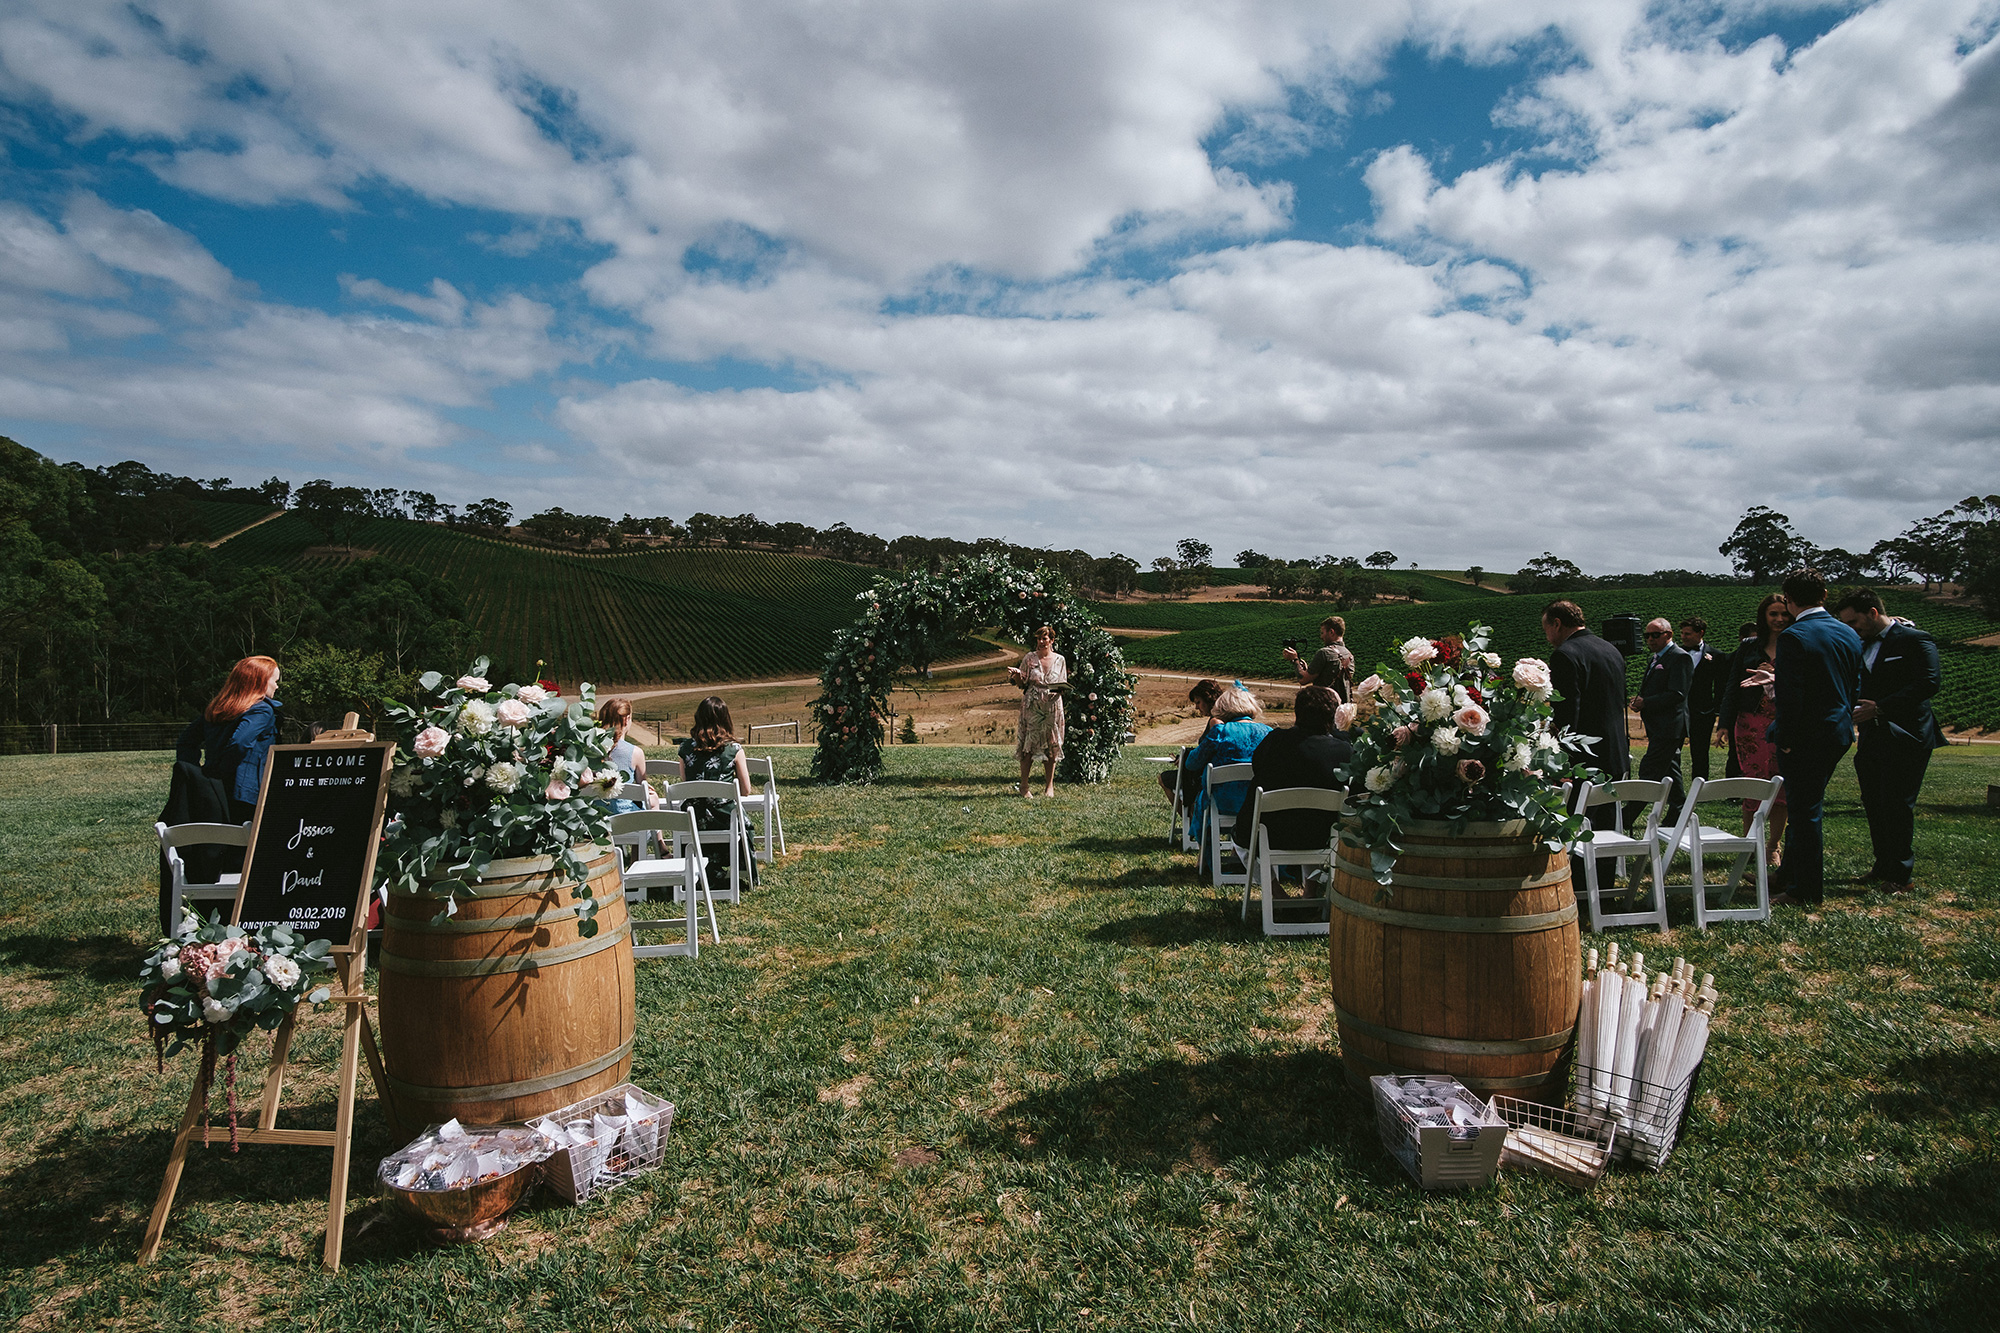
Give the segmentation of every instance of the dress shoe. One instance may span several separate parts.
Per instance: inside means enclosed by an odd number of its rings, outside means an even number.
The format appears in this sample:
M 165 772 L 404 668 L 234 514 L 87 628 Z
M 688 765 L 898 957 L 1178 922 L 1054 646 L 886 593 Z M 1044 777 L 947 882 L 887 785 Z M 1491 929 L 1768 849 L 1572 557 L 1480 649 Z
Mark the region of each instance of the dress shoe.
M 1905 894 L 1911 892 L 1915 887 L 1912 882 L 1896 882 L 1885 879 L 1877 884 L 1879 891 L 1890 894 Z
M 1772 907 L 1798 907 L 1810 909 L 1821 905 L 1788 892 L 1779 892 L 1771 895 L 1769 902 Z
M 1867 873 L 1853 878 L 1852 883 L 1856 885 L 1868 885 L 1888 881 L 1893 878 L 1880 870 L 1871 868 Z

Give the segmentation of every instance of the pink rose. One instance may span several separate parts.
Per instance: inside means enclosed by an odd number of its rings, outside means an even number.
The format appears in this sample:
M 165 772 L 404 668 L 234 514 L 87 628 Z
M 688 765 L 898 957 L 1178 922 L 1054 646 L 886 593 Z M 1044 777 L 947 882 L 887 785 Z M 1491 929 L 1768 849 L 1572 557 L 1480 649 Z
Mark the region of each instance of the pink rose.
M 1353 698 L 1357 703 L 1373 698 L 1385 686 L 1382 678 L 1377 674 L 1372 674 L 1354 687 Z
M 467 675 L 459 678 L 456 683 L 459 688 L 473 694 L 482 695 L 491 691 L 490 683 L 486 678 L 473 675 Z
M 1358 712 L 1357 705 L 1351 702 L 1344 702 L 1337 706 L 1334 721 L 1336 729 L 1342 732 L 1348 732 L 1352 727 Z
M 1485 773 L 1485 766 L 1481 761 L 1474 759 L 1463 759 L 1458 762 L 1457 769 L 1459 779 L 1468 785 L 1473 785 L 1483 780 Z
M 1512 675 L 1513 683 L 1520 688 L 1534 690 L 1545 690 L 1551 687 L 1550 669 L 1545 661 L 1531 658 L 1521 658 L 1514 664 Z
M 553 801 L 567 800 L 573 795 L 572 790 L 566 781 L 558 777 L 550 780 L 546 786 L 544 794 L 546 799 Z
M 539 706 L 549 697 L 547 691 L 538 685 L 529 685 L 521 688 L 518 692 L 518 698 L 522 703 L 532 706 Z
M 532 710 L 525 704 L 516 699 L 507 699 L 496 706 L 496 721 L 503 727 L 518 728 L 526 724 L 532 715 Z
M 1453 721 L 1459 729 L 1469 735 L 1477 736 L 1484 734 L 1489 720 L 1489 715 L 1479 705 L 1468 703 L 1453 714 Z
M 1417 729 L 1413 723 L 1396 727 L 1393 733 L 1394 744 L 1399 748 L 1406 746 L 1414 737 Z
M 413 744 L 413 750 L 417 756 L 425 758 L 436 758 L 443 754 L 449 742 L 450 734 L 437 726 L 429 726 L 418 735 Z

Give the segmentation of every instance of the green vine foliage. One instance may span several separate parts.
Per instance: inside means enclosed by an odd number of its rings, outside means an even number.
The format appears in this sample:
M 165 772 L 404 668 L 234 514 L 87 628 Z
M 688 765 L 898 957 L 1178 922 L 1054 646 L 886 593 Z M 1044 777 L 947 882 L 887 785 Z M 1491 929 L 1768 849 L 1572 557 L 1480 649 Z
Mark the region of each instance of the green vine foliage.
M 813 706 L 819 733 L 811 773 L 820 782 L 868 782 L 880 773 L 887 701 L 897 671 L 905 666 L 925 667 L 970 627 L 996 625 L 1006 637 L 1027 643 L 1037 625 L 1049 625 L 1069 666 L 1071 692 L 1065 702 L 1066 728 L 1059 774 L 1065 781 L 1105 781 L 1133 718 L 1133 680 L 1116 645 L 1065 580 L 1043 568 L 1027 571 L 989 554 L 894 578 L 881 578 L 857 598 L 864 610 L 855 624 L 837 633 L 822 676 L 822 691 Z

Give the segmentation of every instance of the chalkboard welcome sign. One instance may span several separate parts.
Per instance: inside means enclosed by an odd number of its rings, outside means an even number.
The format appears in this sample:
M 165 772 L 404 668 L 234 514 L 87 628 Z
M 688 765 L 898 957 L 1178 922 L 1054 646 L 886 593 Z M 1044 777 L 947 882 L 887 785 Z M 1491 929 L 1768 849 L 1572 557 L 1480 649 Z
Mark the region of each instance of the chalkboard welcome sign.
M 269 752 L 236 907 L 236 923 L 248 929 L 281 923 L 305 938 L 344 944 L 351 940 L 365 907 L 387 796 L 386 779 L 394 746 L 386 741 L 273 746 Z

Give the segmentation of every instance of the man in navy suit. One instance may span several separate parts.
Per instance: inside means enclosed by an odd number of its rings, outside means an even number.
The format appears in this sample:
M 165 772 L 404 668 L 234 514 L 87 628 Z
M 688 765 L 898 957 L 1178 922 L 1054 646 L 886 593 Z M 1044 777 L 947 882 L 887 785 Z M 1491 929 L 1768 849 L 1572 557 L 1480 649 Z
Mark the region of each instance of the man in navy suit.
M 1824 897 L 1823 805 L 1825 789 L 1840 759 L 1852 745 L 1863 646 L 1857 633 L 1825 609 L 1826 582 L 1816 570 L 1806 567 L 1788 575 L 1780 587 L 1795 622 L 1779 635 L 1775 665 L 1775 719 L 1770 729 L 1790 815 L 1780 876 L 1786 888 L 1772 897 L 1773 905 L 1818 906 Z
M 1859 697 L 1854 713 L 1857 735 L 1855 768 L 1873 845 L 1874 864 L 1858 883 L 1879 883 L 1888 892 L 1905 892 L 1912 886 L 1914 811 L 1931 752 L 1947 743 L 1928 703 L 1942 685 L 1940 653 L 1932 635 L 1888 616 L 1876 592 L 1860 588 L 1837 603 L 1837 616 L 1861 637 L 1863 649 Z
M 1629 700 L 1629 707 L 1640 715 L 1646 730 L 1647 752 L 1640 762 L 1638 777 L 1645 780 L 1670 782 L 1668 818 L 1678 818 L 1684 791 L 1679 753 L 1689 726 L 1688 701 L 1693 674 L 1693 657 L 1673 641 L 1672 625 L 1663 617 L 1648 622 L 1644 634 L 1651 656 L 1643 670 L 1638 693 Z
M 1680 645 L 1689 654 L 1693 667 L 1688 703 L 1689 721 L 1689 746 L 1688 777 L 1706 779 L 1710 776 L 1709 751 L 1716 727 L 1725 685 L 1724 676 L 1728 669 L 1728 658 L 1710 648 L 1705 641 L 1707 622 L 1698 615 L 1681 620 L 1679 628 Z

